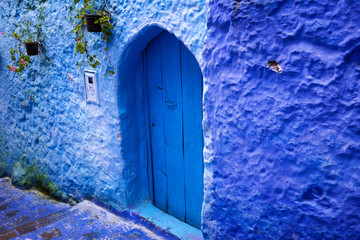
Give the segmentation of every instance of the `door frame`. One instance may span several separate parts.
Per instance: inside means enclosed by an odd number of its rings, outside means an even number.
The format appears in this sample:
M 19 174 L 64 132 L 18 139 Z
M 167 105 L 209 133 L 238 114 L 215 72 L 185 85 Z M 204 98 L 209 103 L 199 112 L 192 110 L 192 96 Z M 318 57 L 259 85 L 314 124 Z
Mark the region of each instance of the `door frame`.
M 118 206 L 121 208 L 133 208 L 147 202 L 150 198 L 150 187 L 154 181 L 148 177 L 153 175 L 148 172 L 153 169 L 150 167 L 149 160 L 151 161 L 150 149 L 149 128 L 146 124 L 145 118 L 148 118 L 148 114 L 143 109 L 149 109 L 148 104 L 144 99 L 148 99 L 148 94 L 143 82 L 139 86 L 135 80 L 139 63 L 143 63 L 144 51 L 149 42 L 159 35 L 162 31 L 168 31 L 163 27 L 156 24 L 151 24 L 145 26 L 132 37 L 122 50 L 121 55 L 121 61 L 119 61 L 118 71 L 117 75 L 119 80 L 117 88 L 118 90 L 117 99 L 120 123 L 119 133 L 116 135 L 120 144 L 122 170 L 121 187 L 124 191 L 120 193 Z M 184 44 L 196 60 L 202 73 L 203 71 L 193 52 Z M 169 31 L 173 35 L 181 42 L 183 43 L 176 35 Z M 203 177 L 204 191 L 206 183 L 203 175 Z M 204 81 L 202 81 L 202 90 L 204 90 Z M 136 107 L 132 104 L 136 101 Z M 203 165 L 204 163 L 204 153 L 203 155 Z M 203 100 L 201 105 L 204 106 Z M 204 137 L 204 129 L 203 131 L 203 139 Z

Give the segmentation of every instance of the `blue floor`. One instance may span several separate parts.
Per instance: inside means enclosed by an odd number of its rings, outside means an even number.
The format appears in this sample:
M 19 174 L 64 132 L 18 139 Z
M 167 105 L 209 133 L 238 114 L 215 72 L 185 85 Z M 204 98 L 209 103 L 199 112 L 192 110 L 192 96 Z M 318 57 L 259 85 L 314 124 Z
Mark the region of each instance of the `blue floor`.
M 141 239 L 145 240 L 150 239 L 179 239 L 164 231 L 158 229 L 154 232 L 152 227 L 147 223 L 142 224 L 142 220 L 127 219 L 126 217 L 116 215 L 100 207 L 89 201 L 84 201 L 74 206 L 54 201 L 36 191 L 26 191 L 20 190 L 12 186 L 9 178 L 2 178 L 0 181 L 0 240 L 11 239 L 116 239 Z

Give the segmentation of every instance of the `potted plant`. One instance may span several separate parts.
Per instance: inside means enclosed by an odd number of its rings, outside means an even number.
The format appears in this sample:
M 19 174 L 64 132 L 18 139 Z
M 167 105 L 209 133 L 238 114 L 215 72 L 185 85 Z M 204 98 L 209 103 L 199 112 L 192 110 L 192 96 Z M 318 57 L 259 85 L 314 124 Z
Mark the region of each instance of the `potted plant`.
M 87 47 L 88 47 L 88 43 L 85 37 L 84 30 L 86 25 L 88 32 L 102 32 L 101 40 L 105 41 L 106 45 L 104 49 L 105 51 L 112 69 L 114 68 L 110 61 L 107 53 L 108 47 L 108 43 L 110 42 L 110 38 L 112 34 L 113 26 L 110 22 L 110 15 L 108 11 L 102 10 L 94 10 L 90 0 L 84 0 L 82 5 L 80 9 L 76 9 L 76 13 L 75 18 L 76 23 L 75 27 L 73 31 L 76 35 L 75 53 L 86 54 L 87 62 L 92 68 L 96 68 L 100 63 L 97 59 L 96 55 L 91 55 Z M 110 70 L 104 75 L 113 75 L 115 71 Z M 81 0 L 74 0 L 75 5 Z M 82 65 L 79 63 L 79 67 Z
M 13 31 L 11 37 L 14 38 L 17 44 L 15 48 L 11 47 L 10 52 L 10 57 L 13 62 L 12 64 L 6 65 L 8 69 L 13 72 L 20 73 L 31 63 L 30 55 L 37 55 L 38 53 L 38 42 L 36 42 L 29 40 L 25 42 L 21 40 L 20 36 L 17 32 Z M 27 56 L 22 49 L 22 44 L 25 44 L 27 52 Z
M 36 10 L 34 15 L 28 16 L 25 20 L 21 19 L 11 27 L 16 30 L 12 31 L 11 38 L 13 38 L 15 42 L 15 47 L 10 47 L 10 56 L 12 63 L 6 66 L 9 70 L 17 73 L 21 73 L 24 69 L 30 65 L 32 61 L 30 56 L 34 56 L 44 52 L 42 41 L 43 41 L 44 37 L 42 30 L 42 25 L 44 24 L 45 16 L 45 8 L 37 3 L 34 2 L 30 9 Z

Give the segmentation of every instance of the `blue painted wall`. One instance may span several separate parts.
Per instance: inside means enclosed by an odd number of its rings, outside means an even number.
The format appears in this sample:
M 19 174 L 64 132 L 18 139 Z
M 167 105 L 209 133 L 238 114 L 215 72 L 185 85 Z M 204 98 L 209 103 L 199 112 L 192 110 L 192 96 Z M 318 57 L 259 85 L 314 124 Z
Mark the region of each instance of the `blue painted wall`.
M 146 133 L 144 127 L 143 90 L 141 71 L 141 54 L 148 42 L 164 29 L 172 33 L 187 46 L 201 64 L 206 31 L 206 1 L 131 1 L 113 0 L 107 2 L 115 26 L 109 49 L 109 56 L 116 69 L 113 77 L 103 77 L 107 67 L 107 57 L 103 51 L 104 45 L 97 33 L 87 33 L 89 48 L 103 64 L 98 67 L 100 105 L 86 104 L 85 97 L 83 70 L 92 67 L 76 68 L 81 56 L 74 54 L 75 37 L 72 31 L 73 25 L 69 18 L 75 14 L 69 14 L 69 7 L 72 1 L 55 0 L 23 1 L 12 0 L 0 2 L 0 33 L 0 62 L 0 175 L 12 174 L 14 180 L 22 175 L 27 164 L 35 164 L 43 169 L 55 184 L 60 186 L 64 194 L 76 199 L 93 198 L 119 210 L 144 200 L 147 196 L 147 170 Z M 28 70 L 19 75 L 9 72 L 5 66 L 10 63 L 9 51 L 14 42 L 10 37 L 11 31 L 20 29 L 19 23 L 27 21 L 40 23 L 43 33 L 47 60 L 43 57 L 32 57 L 33 63 Z M 39 21 L 36 17 L 41 10 L 46 18 Z M 25 164 L 13 164 L 22 160 Z
M 99 69 L 100 106 L 85 103 L 82 69 L 76 69 L 80 56 L 74 54 L 74 36 L 71 32 L 72 24 L 65 19 L 70 1 L 51 0 L 45 1 L 12 0 L 0 3 L 0 34 L 0 174 L 18 174 L 21 169 L 14 163 L 20 160 L 40 166 L 65 194 L 76 199 L 90 197 L 120 210 L 147 198 L 147 170 L 146 131 L 144 127 L 142 71 L 141 54 L 147 43 L 164 29 L 172 33 L 188 47 L 197 59 L 204 73 L 203 126 L 205 143 L 204 158 L 205 164 L 203 218 L 203 234 L 208 239 L 357 239 L 360 234 L 359 108 L 360 2 L 353 0 L 302 1 L 278 0 L 248 1 L 235 0 L 181 1 L 110 1 L 109 6 L 115 26 L 109 56 L 116 67 L 116 75 L 108 78 L 102 77 L 106 70 L 106 64 L 102 64 Z M 6 69 L 9 59 L 9 48 L 13 43 L 8 34 L 17 28 L 16 22 L 34 18 L 42 6 L 46 14 L 42 23 L 47 59 L 35 57 L 31 69 L 17 76 Z M 105 63 L 107 58 L 102 51 L 103 44 L 97 34 L 89 34 L 90 47 Z M 283 69 L 281 74 L 267 67 L 268 61 L 277 61 Z M 33 2 L 38 4 L 31 10 Z
M 208 33 L 204 54 L 204 71 L 206 91 L 204 102 L 207 115 L 204 126 L 206 145 L 205 153 L 206 169 L 205 183 L 206 187 L 204 209 L 204 230 L 207 237 L 213 239 L 358 239 L 360 235 L 360 134 L 359 130 L 360 80 L 359 50 L 360 42 L 360 2 L 355 0 L 300 1 L 280 0 L 247 1 L 209 0 L 208 5 Z M 283 69 L 281 74 L 266 67 L 269 60 L 277 61 Z

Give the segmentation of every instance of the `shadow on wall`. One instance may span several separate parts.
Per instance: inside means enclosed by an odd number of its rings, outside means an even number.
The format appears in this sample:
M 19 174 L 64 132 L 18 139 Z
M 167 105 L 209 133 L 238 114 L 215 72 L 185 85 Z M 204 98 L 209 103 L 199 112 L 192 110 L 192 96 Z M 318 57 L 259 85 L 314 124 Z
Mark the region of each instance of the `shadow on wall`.
M 356 63 L 360 65 L 360 46 L 358 46 L 354 48 L 355 49 L 351 51 L 350 54 L 348 54 L 345 58 L 345 62 L 350 63 Z
M 0 54 L 0 66 L 4 65 L 2 64 L 3 60 L 2 54 Z M 0 72 L 2 70 L 0 67 Z

